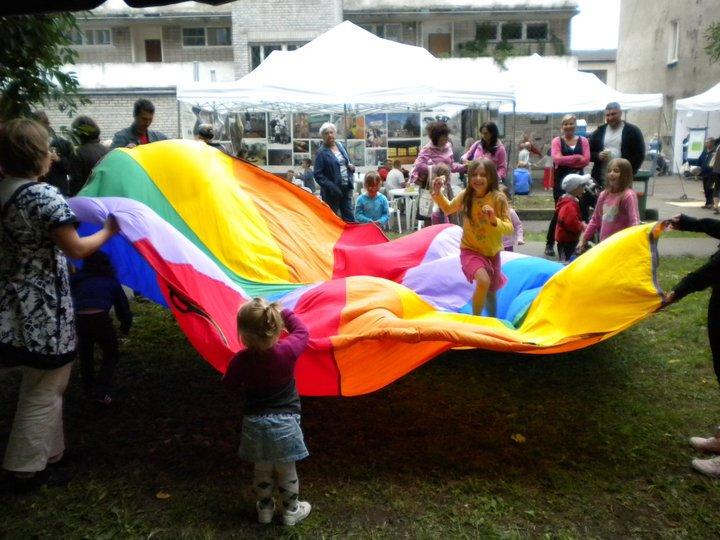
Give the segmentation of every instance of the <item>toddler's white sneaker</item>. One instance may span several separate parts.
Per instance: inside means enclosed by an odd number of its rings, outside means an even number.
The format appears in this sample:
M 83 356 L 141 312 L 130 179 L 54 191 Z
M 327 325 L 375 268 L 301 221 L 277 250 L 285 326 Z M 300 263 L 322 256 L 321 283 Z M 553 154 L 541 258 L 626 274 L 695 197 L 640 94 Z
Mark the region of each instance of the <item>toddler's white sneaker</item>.
M 261 524 L 268 524 L 272 522 L 275 510 L 275 504 L 273 499 L 272 505 L 265 508 L 261 507 L 259 500 L 256 504 L 256 506 L 258 517 L 258 522 Z
M 307 517 L 311 511 L 311 503 L 304 501 L 300 501 L 295 511 L 290 511 L 286 509 L 283 510 L 283 519 L 284 525 L 289 526 L 293 526 L 295 525 Z

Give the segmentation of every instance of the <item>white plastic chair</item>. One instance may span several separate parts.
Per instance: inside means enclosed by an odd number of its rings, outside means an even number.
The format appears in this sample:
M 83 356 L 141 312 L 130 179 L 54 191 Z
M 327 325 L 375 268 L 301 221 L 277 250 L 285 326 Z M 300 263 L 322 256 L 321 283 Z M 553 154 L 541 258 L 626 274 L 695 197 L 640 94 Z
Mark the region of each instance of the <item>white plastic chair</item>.
M 402 234 L 402 223 L 401 214 L 400 210 L 398 206 L 398 199 L 393 198 L 395 199 L 389 200 L 389 215 L 390 219 L 388 221 L 388 230 L 390 227 L 390 220 L 394 215 L 397 226 L 399 234 Z

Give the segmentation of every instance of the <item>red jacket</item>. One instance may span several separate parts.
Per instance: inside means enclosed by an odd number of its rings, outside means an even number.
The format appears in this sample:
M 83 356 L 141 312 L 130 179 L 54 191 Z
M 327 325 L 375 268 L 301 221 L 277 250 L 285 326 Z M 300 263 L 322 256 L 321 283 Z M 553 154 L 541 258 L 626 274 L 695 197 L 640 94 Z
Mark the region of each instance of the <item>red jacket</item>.
M 579 202 L 577 198 L 569 194 L 564 194 L 558 201 L 556 208 L 557 214 L 557 224 L 555 230 L 555 241 L 559 243 L 564 243 L 577 242 L 579 239 L 584 227 L 581 217 Z

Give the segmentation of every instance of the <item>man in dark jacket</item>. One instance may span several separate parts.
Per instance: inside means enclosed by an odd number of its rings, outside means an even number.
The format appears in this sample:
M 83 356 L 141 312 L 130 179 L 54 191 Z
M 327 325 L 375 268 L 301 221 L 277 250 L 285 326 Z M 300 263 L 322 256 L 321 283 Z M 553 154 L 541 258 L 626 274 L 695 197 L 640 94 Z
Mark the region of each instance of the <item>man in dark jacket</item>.
M 605 175 L 608 162 L 615 158 L 621 157 L 629 161 L 635 174 L 641 166 L 645 156 L 645 144 L 643 136 L 638 127 L 622 120 L 622 113 L 621 106 L 615 102 L 607 103 L 605 110 L 606 124 L 598 127 L 589 137 L 589 143 L 593 168 L 591 174 L 597 185 L 602 189 L 605 184 Z
M 711 209 L 714 207 L 713 200 L 713 196 L 715 180 L 715 175 L 713 171 L 714 162 L 717 160 L 715 139 L 712 136 L 705 139 L 705 146 L 698 159 L 698 165 L 701 171 L 700 174 L 703 184 L 703 188 L 705 199 L 705 204 L 702 208 Z
M 130 148 L 140 145 L 162 140 L 169 139 L 166 135 L 158 131 L 148 130 L 154 119 L 155 108 L 152 102 L 146 99 L 139 99 L 134 103 L 133 113 L 134 121 L 131 126 L 115 133 L 111 146 L 111 148 L 125 147 Z

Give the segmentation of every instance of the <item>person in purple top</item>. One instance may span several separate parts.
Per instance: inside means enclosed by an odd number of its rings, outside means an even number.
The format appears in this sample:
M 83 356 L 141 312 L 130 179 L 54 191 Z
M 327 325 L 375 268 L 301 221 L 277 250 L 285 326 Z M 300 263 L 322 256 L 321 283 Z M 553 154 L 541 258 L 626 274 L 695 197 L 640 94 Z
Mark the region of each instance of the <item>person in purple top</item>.
M 602 241 L 619 231 L 640 224 L 637 195 L 632 187 L 633 177 L 632 167 L 629 161 L 622 158 L 616 158 L 609 162 L 607 174 L 607 188 L 601 192 L 592 216 L 583 233 L 578 252 L 581 253 L 587 250 L 588 243 L 594 236 L 599 231 L 599 240 Z
M 479 159 L 484 157 L 490 159 L 495 164 L 498 176 L 501 182 L 504 183 L 507 175 L 507 155 L 506 150 L 503 144 L 499 139 L 499 130 L 497 126 L 494 122 L 490 121 L 482 124 L 480 128 L 481 139 L 475 142 L 465 154 L 460 158 L 463 163 Z
M 414 163 L 413 168 L 410 174 L 410 181 L 414 183 L 419 183 L 418 177 L 423 166 L 427 167 L 433 165 L 443 163 L 450 167 L 451 172 L 466 172 L 466 166 L 455 162 L 454 161 L 453 147 L 449 137 L 451 132 L 446 122 L 430 122 L 426 128 L 430 142 L 422 147 Z
M 245 347 L 232 358 L 223 377 L 223 384 L 230 392 L 244 399 L 244 414 L 239 457 L 254 463 L 254 488 L 257 498 L 256 506 L 259 524 L 269 524 L 272 520 L 276 509 L 273 497 L 273 471 L 277 472 L 277 483 L 283 502 L 282 523 L 292 526 L 304 519 L 311 511 L 310 503 L 299 500 L 299 483 L 294 462 L 309 456 L 300 426 L 301 406 L 294 375 L 295 363 L 307 346 L 309 335 L 307 328 L 292 311 L 260 298 L 254 298 L 241 307 L 237 315 L 238 334 Z M 280 340 L 281 333 L 285 328 L 289 334 Z

